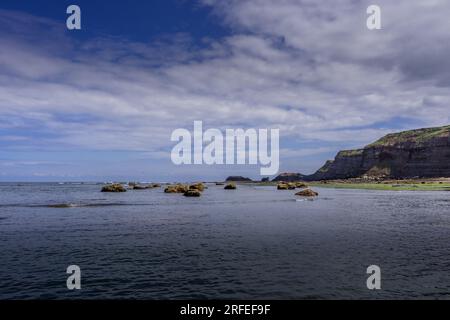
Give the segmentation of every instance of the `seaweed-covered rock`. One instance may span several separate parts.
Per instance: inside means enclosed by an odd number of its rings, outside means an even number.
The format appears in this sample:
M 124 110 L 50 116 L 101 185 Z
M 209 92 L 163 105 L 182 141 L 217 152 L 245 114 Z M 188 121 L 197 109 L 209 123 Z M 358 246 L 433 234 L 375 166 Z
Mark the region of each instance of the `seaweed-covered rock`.
M 224 189 L 227 190 L 233 190 L 237 189 L 236 184 L 234 183 L 230 183 L 226 185 L 225 185 Z
M 195 189 L 190 189 L 185 192 L 184 191 L 184 196 L 189 197 L 199 197 L 201 196 L 201 192 L 199 190 Z
M 125 192 L 127 191 L 125 187 L 124 188 L 122 184 L 111 184 L 102 187 L 101 192 Z
M 167 193 L 185 193 L 188 189 L 189 191 L 189 187 L 185 185 L 179 184 L 175 185 L 169 185 L 169 186 L 165 188 L 164 192 Z
M 297 182 L 296 184 L 295 182 L 295 187 L 298 188 L 308 188 L 308 185 L 305 183 L 301 182 Z
M 164 191 L 166 193 L 176 193 L 178 192 L 176 187 L 174 186 L 167 186 Z
M 288 184 L 284 183 L 278 183 L 277 185 L 277 189 L 280 190 L 288 190 Z
M 313 197 L 318 196 L 318 193 L 310 189 L 306 189 L 296 193 L 295 195 L 299 196 L 308 197 Z
M 291 190 L 295 189 L 296 186 L 295 183 L 290 183 L 280 182 L 279 184 L 278 182 L 277 189 L 280 190 Z
M 190 184 L 189 189 L 196 190 L 200 191 L 200 192 L 204 191 L 205 187 L 203 183 L 199 183 L 195 184 L 191 185 Z

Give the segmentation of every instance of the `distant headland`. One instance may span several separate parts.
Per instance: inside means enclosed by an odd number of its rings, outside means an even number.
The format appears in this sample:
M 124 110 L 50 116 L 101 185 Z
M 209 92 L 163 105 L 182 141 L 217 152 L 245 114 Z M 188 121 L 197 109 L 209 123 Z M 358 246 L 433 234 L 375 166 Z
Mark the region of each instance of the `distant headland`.
M 329 160 L 318 170 L 314 174 L 305 176 L 298 173 L 282 173 L 272 181 L 288 181 L 292 179 L 310 181 L 330 180 L 360 178 L 369 179 L 404 179 L 450 177 L 450 124 L 448 126 L 418 129 L 389 134 L 361 149 L 339 151 L 334 160 Z

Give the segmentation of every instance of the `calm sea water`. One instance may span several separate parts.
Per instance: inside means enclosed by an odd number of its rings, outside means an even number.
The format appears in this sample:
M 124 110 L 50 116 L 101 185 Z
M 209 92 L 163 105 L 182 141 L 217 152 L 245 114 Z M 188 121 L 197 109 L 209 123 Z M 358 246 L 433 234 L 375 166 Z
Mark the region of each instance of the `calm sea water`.
M 188 198 L 175 194 L 164 194 L 163 189 L 139 190 L 116 194 L 100 193 L 101 185 L 49 184 L 0 184 L 0 299 L 61 298 L 91 299 L 96 298 L 172 299 L 211 298 L 273 299 L 398 298 L 450 298 L 450 192 L 401 192 L 319 189 L 320 197 L 313 201 L 300 201 L 292 191 L 278 191 L 271 187 L 239 186 L 237 191 L 224 191 L 222 186 L 210 185 L 201 198 Z M 366 268 L 373 264 L 381 266 L 383 290 L 373 291 L 366 289 Z M 73 264 L 80 266 L 82 275 L 82 291 L 69 291 L 66 287 L 66 267 Z M 49 208 L 54 204 L 72 204 L 70 208 Z

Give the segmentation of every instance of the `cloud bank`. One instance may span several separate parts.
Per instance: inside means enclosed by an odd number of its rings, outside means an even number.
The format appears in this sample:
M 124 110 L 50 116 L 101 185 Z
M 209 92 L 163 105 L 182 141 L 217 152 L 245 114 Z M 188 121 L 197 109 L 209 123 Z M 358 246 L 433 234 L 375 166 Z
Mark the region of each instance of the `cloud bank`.
M 74 150 L 86 152 L 128 152 L 139 160 L 139 172 L 147 175 L 145 165 L 158 167 L 161 172 L 174 170 L 170 165 L 171 133 L 175 128 L 191 128 L 194 120 L 202 120 L 207 127 L 279 128 L 281 136 L 281 169 L 311 172 L 338 149 L 363 145 L 388 132 L 422 126 L 444 125 L 450 123 L 450 65 L 448 58 L 450 51 L 450 3 L 444 0 L 422 1 L 376 1 L 382 10 L 382 30 L 371 31 L 366 28 L 366 9 L 370 2 L 349 0 L 326 1 L 300 0 L 232 0 L 228 1 L 202 1 L 201 5 L 209 7 L 219 22 L 231 30 L 229 35 L 215 39 L 203 39 L 201 45 L 187 33 L 166 36 L 147 43 L 134 42 L 119 37 L 101 37 L 82 40 L 76 39 L 64 29 L 64 25 L 48 19 L 0 9 L 0 145 L 7 156 L 0 157 L 0 168 L 13 167 L 10 157 L 21 152 L 31 156 L 37 150 L 48 154 Z M 40 159 L 17 159 L 18 169 L 25 163 L 54 160 L 40 155 Z M 111 164 L 110 170 L 100 170 L 102 176 L 112 176 L 117 167 Z M 58 173 L 64 175 L 64 165 Z M 2 170 L 3 176 L 8 176 L 8 171 Z

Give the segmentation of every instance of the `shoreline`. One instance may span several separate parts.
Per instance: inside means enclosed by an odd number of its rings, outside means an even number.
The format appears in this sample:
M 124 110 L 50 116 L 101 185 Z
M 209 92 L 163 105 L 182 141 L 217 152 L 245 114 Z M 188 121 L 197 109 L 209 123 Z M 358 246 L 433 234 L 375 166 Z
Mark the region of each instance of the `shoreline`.
M 342 189 L 378 190 L 393 191 L 450 191 L 450 178 L 431 178 L 399 179 L 382 179 L 378 180 L 358 178 L 352 178 L 348 179 L 331 180 L 313 181 L 306 181 L 300 180 L 295 182 L 302 182 L 311 187 Z M 72 184 L 77 185 L 108 185 L 108 182 L 90 182 L 0 182 L 2 184 L 15 184 L 19 185 L 33 184 L 35 183 L 68 185 Z M 232 183 L 239 185 L 264 186 L 271 186 L 276 187 L 280 181 L 233 181 Z M 227 183 L 227 181 L 205 181 L 204 184 L 210 185 Z M 168 182 L 160 182 L 160 186 L 167 186 L 173 184 Z M 128 182 L 115 182 L 124 185 L 128 185 Z M 186 183 L 191 185 L 192 182 Z
M 450 191 L 450 178 L 434 178 L 412 179 L 405 179 L 401 180 L 397 179 L 390 179 L 375 181 L 375 180 L 351 178 L 353 179 L 328 180 L 318 181 L 299 181 L 305 183 L 311 187 L 331 188 L 338 189 L 350 189 L 373 190 L 398 191 Z M 276 186 L 278 182 L 274 182 L 255 182 L 249 183 L 260 186 Z

